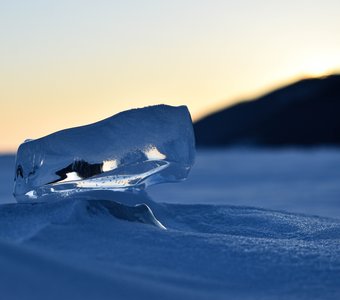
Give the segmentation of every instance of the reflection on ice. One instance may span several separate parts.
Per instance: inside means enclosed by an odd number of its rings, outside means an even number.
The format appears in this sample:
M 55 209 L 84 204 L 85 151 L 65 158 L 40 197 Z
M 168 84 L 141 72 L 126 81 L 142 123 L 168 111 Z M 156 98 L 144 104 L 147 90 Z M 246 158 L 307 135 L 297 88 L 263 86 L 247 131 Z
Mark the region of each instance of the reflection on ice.
M 114 160 L 103 161 L 102 170 L 104 172 L 110 171 L 117 168 L 117 162 L 114 158 Z
M 75 182 L 76 186 L 79 188 L 110 189 L 126 189 L 130 187 L 133 187 L 137 189 L 142 188 L 146 185 L 148 181 L 148 177 L 154 174 L 159 172 L 168 167 L 169 163 L 167 162 L 157 163 L 145 162 L 144 164 L 146 168 L 147 168 L 145 172 L 138 174 L 114 174 L 117 172 L 107 172 L 102 176 L 98 176 L 84 180 L 80 180 Z
M 166 156 L 160 152 L 159 151 L 155 146 L 151 145 L 150 146 L 145 152 L 144 150 L 144 152 L 148 160 L 161 160 L 166 159 Z
M 66 178 L 62 180 L 58 181 L 58 183 L 60 183 L 72 181 L 81 180 L 82 178 L 75 172 L 68 172 L 70 173 L 66 173 Z

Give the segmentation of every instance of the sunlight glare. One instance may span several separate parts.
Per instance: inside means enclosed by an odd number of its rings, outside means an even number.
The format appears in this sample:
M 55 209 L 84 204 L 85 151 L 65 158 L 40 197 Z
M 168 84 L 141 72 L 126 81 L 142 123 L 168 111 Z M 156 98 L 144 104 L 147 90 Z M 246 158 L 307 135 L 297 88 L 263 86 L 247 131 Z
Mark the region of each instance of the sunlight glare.
M 308 77 L 313 77 L 311 78 L 318 77 L 324 77 L 329 75 L 333 73 L 334 68 L 333 61 L 329 61 L 326 59 L 316 59 L 314 60 L 310 60 L 303 69 L 304 73 Z

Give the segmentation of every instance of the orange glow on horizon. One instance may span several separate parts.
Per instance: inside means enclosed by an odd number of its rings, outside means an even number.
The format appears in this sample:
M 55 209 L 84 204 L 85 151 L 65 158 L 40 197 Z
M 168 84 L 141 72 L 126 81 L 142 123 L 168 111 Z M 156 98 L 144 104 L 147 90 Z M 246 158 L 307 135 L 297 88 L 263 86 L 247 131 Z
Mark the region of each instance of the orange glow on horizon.
M 1 144 L 0 153 L 13 153 L 22 142 L 27 138 L 38 138 L 59 130 L 67 128 L 85 125 L 101 120 L 114 114 L 120 112 L 118 111 L 103 115 L 100 111 L 93 110 L 91 114 L 82 115 L 80 114 L 71 117 L 60 119 L 63 114 L 64 107 L 55 108 L 54 115 L 38 116 L 32 116 L 29 123 L 25 126 L 20 126 L 16 128 L 16 135 L 8 135 L 8 139 L 9 143 L 6 145 Z M 228 107 L 243 101 L 252 100 L 276 89 L 290 84 L 296 81 L 308 78 L 322 78 L 335 73 L 321 72 L 321 76 L 311 76 L 311 72 L 302 72 L 302 74 L 310 74 L 308 75 L 303 75 L 295 76 L 287 80 L 271 85 L 271 87 L 257 89 L 257 91 L 243 96 L 230 101 L 229 102 L 224 100 L 207 105 L 203 110 L 195 110 L 189 105 L 193 120 L 195 121 L 209 114 Z M 125 108 L 128 109 L 138 107 L 148 106 L 146 105 L 136 105 L 136 106 Z M 186 103 L 170 103 L 170 105 L 181 105 Z M 8 123 L 10 122 L 11 115 L 7 115 Z M 156 100 L 155 103 L 147 104 L 149 105 L 160 104 Z M 36 134 L 30 135 L 26 133 L 30 131 Z M 21 141 L 17 137 L 21 135 Z M 13 145 L 10 145 L 11 141 Z M 63 125 L 60 126 L 61 122 Z M 45 126 L 40 126 L 42 124 Z
M 303 78 L 324 76 L 340 71 L 340 20 L 338 16 L 340 2 L 331 0 L 309 3 L 307 8 L 304 2 L 289 0 L 283 2 L 255 0 L 236 1 L 232 2 L 220 0 L 212 1 L 182 0 L 164 1 L 107 1 L 95 3 L 76 0 L 72 1 L 64 0 L 42 3 L 38 1 L 22 1 L 19 6 L 16 0 L 2 3 L 0 15 L 3 30 L 0 36 L 0 56 L 2 60 L 0 71 L 0 152 L 14 151 L 25 138 L 37 138 L 62 129 L 92 123 L 127 109 L 163 103 L 171 105 L 188 105 L 194 121 L 207 114 L 238 102 L 250 100 L 277 88 Z

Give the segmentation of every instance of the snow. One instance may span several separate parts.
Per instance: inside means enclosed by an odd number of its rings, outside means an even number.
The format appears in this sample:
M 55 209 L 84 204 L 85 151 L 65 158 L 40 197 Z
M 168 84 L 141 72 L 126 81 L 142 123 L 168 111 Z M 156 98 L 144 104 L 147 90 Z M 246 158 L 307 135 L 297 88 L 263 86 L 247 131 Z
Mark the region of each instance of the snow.
M 151 187 L 149 195 L 162 202 L 189 204 L 194 203 L 244 205 L 295 212 L 340 218 L 340 148 L 314 148 L 306 149 L 302 148 L 252 149 L 235 149 L 226 150 L 210 150 L 198 152 L 195 165 L 187 181 L 180 184 L 168 184 L 160 186 Z
M 141 217 L 132 218 L 130 222 L 115 217 L 115 209 L 107 201 L 75 198 L 36 204 L 16 204 L 11 196 L 13 180 L 14 160 L 13 156 L 0 157 L 0 200 L 2 204 L 0 208 L 0 296 L 5 299 L 221 299 L 340 299 L 340 184 L 340 149 L 230 149 L 198 151 L 195 165 L 187 181 L 179 184 L 169 184 L 151 187 L 147 194 L 113 193 L 110 197 L 118 203 L 134 204 L 143 202 L 151 208 L 156 218 L 166 226 L 168 230 L 162 230 Z M 101 197 L 106 199 L 108 191 L 103 191 Z

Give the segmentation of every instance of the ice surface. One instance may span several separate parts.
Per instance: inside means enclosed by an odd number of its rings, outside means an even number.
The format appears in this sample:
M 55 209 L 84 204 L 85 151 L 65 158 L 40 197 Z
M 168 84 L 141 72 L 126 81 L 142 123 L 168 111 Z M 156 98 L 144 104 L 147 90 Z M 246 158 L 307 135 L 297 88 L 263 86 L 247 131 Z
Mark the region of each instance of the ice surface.
M 67 196 L 79 191 L 98 190 L 108 189 L 115 190 L 142 189 L 151 184 L 180 181 L 186 178 L 194 162 L 195 152 L 195 144 L 191 118 L 186 106 L 174 107 L 163 105 L 141 108 L 123 112 L 96 123 L 84 126 L 63 130 L 35 140 L 29 140 L 20 145 L 16 158 L 14 195 L 18 201 L 39 200 L 52 193 Z

